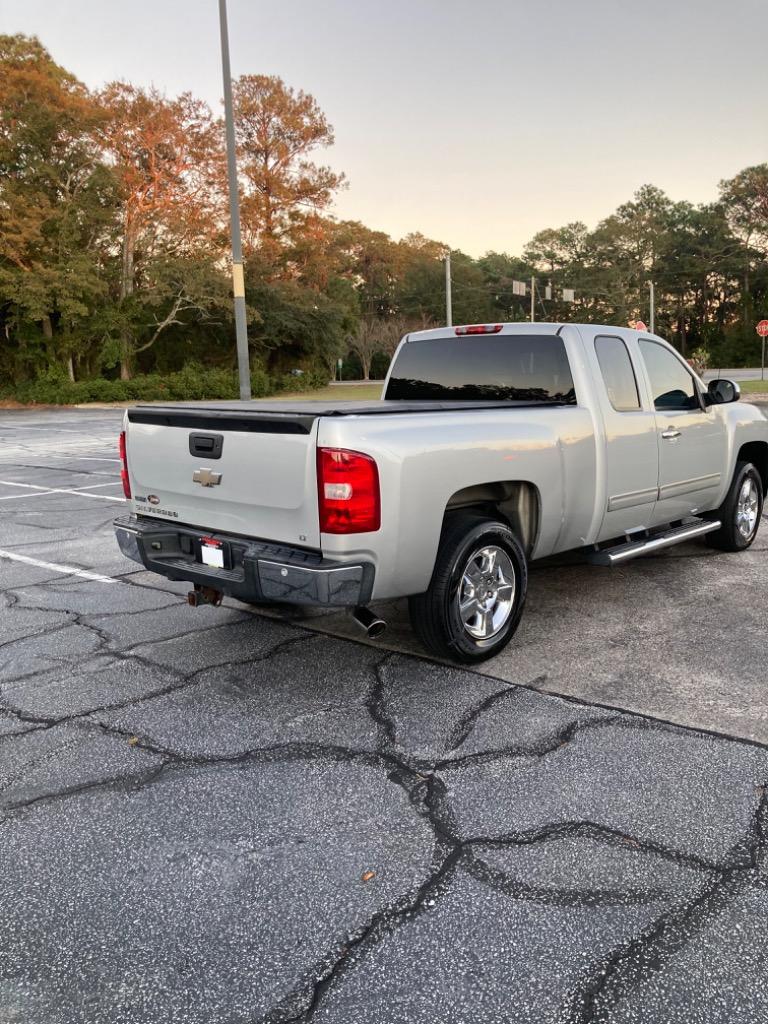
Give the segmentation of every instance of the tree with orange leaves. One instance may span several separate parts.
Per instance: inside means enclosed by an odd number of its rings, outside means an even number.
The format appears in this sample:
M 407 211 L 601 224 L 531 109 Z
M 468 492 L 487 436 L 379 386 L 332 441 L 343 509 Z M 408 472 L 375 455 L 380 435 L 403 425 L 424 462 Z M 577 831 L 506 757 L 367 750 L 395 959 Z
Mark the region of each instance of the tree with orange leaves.
M 313 96 L 301 91 L 294 91 L 277 76 L 245 75 L 234 81 L 233 89 L 239 168 L 244 184 L 241 210 L 246 244 L 252 250 L 258 248 L 262 258 L 274 266 L 278 265 L 290 233 L 300 233 L 304 227 L 310 233 L 319 226 L 315 214 L 328 208 L 335 192 L 345 184 L 344 175 L 314 163 L 309 157 L 317 148 L 331 146 L 334 141 L 333 130 Z
M 198 268 L 206 255 L 212 265 L 222 245 L 222 144 L 220 128 L 206 104 L 187 93 L 169 99 L 153 89 L 146 90 L 121 82 L 109 84 L 98 96 L 106 114 L 99 137 L 118 183 L 121 202 L 119 300 L 123 311 L 120 354 L 121 378 L 129 379 L 135 355 L 153 345 L 165 328 L 180 321 L 182 315 L 205 316 L 208 302 L 183 276 L 184 258 L 190 258 Z M 154 306 L 152 323 L 136 323 L 147 315 L 139 306 Z M 138 280 L 143 289 L 138 301 L 133 301 Z M 166 274 L 170 261 L 177 272 Z

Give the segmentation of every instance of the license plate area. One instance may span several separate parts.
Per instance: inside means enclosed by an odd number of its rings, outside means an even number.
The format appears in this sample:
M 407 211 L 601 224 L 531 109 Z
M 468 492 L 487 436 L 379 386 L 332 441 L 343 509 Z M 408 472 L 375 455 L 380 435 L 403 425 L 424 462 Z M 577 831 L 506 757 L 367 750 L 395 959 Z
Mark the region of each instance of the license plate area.
M 197 546 L 197 560 L 202 564 L 212 568 L 227 569 L 232 569 L 231 549 L 228 542 L 209 537 L 200 537 Z

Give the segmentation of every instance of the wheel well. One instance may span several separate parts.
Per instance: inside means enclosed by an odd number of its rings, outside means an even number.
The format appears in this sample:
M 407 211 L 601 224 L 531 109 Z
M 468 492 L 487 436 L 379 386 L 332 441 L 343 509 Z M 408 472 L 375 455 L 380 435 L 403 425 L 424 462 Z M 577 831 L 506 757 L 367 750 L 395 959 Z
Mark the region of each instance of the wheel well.
M 532 551 L 538 532 L 540 513 L 540 501 L 538 489 L 531 483 L 526 481 L 495 481 L 464 488 L 454 493 L 449 500 L 445 512 L 445 517 L 457 511 L 475 510 L 495 517 L 507 523 L 512 528 L 527 554 Z
M 744 444 L 739 450 L 737 461 L 743 461 L 750 462 L 755 465 L 760 475 L 762 482 L 764 495 L 768 490 L 768 445 L 764 442 L 757 441 Z

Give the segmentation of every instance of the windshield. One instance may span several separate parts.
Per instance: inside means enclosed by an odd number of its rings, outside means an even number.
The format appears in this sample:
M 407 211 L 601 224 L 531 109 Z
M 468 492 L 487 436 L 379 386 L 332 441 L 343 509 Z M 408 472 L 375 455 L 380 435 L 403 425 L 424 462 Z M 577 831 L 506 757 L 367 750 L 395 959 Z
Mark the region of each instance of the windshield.
M 576 398 L 570 368 L 562 339 L 556 335 L 495 335 L 449 336 L 406 342 L 399 350 L 385 394 L 386 400 L 487 401 L 515 401 L 530 404 L 576 404 Z

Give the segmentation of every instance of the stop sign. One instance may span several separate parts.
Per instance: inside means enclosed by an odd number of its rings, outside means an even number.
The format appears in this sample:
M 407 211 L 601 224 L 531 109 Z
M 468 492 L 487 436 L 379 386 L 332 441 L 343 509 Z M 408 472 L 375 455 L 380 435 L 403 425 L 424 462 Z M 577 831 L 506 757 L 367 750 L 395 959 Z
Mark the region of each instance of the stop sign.
M 756 330 L 759 336 L 764 337 L 768 336 L 768 320 L 763 318 L 756 326 Z
M 647 331 L 647 326 L 643 321 L 639 320 L 634 323 L 634 329 L 638 331 Z

